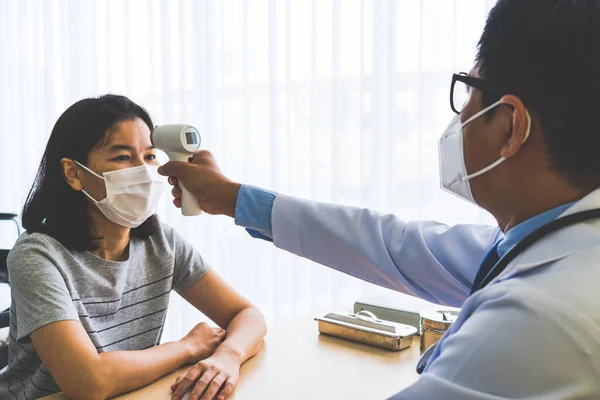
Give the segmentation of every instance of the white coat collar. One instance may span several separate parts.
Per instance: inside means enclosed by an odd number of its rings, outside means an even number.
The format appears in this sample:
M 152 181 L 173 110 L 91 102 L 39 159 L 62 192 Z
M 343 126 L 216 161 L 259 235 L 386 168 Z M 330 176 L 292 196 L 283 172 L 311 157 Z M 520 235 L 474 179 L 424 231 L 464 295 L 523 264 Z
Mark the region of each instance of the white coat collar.
M 560 259 L 574 253 L 600 244 L 600 219 L 596 219 L 582 222 L 574 225 L 569 226 L 548 235 L 539 240 L 515 258 L 507 267 L 492 283 L 504 280 L 521 273 Z M 560 217 L 591 209 L 600 208 L 600 189 L 596 189 L 567 209 Z

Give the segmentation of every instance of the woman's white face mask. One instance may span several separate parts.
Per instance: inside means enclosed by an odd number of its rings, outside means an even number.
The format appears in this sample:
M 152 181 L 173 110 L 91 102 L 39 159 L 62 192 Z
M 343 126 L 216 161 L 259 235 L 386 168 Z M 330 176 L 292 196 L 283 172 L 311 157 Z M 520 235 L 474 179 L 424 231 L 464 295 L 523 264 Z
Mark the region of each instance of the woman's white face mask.
M 135 167 L 105 172 L 100 176 L 79 162 L 73 161 L 78 165 L 100 179 L 104 180 L 106 191 L 106 198 L 99 201 L 95 199 L 84 190 L 81 191 L 95 203 L 99 210 L 110 220 L 119 225 L 130 228 L 136 228 L 155 213 L 161 196 L 169 187 L 164 177 L 157 173 L 157 166 L 142 165 Z
M 497 161 L 486 167 L 469 175 L 466 168 L 464 157 L 464 128 L 469 124 L 475 120 L 501 104 L 499 101 L 474 115 L 461 125 L 459 115 L 456 115 L 441 137 L 439 142 L 440 172 L 440 182 L 443 189 L 471 203 L 476 204 L 471 189 L 470 180 L 491 170 L 505 161 L 505 157 L 500 157 Z M 523 143 L 528 139 L 531 129 L 531 117 L 527 111 L 528 124 L 527 129 Z

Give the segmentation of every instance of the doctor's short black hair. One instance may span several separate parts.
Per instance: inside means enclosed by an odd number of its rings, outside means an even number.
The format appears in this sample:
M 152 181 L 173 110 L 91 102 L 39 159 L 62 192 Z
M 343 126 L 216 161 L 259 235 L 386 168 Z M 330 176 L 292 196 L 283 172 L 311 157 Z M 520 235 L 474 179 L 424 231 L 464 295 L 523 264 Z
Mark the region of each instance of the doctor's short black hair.
M 126 97 L 118 95 L 109 94 L 98 97 L 80 100 L 67 109 L 58 119 L 51 133 L 34 182 L 25 203 L 22 215 L 22 224 L 28 233 L 38 232 L 47 234 L 57 240 L 69 250 L 94 250 L 98 248 L 98 238 L 91 233 L 91 220 L 88 209 L 88 201 L 82 192 L 75 191 L 66 182 L 60 160 L 64 158 L 73 159 L 87 166 L 89 152 L 97 146 L 102 146 L 109 137 L 111 130 L 121 122 L 140 119 L 152 130 L 154 126 L 150 116 L 146 110 Z M 131 237 L 146 238 L 155 233 L 158 225 L 158 220 L 155 214 L 138 227 L 131 230 Z
M 600 186 L 600 126 L 598 118 L 600 114 L 600 0 L 499 0 L 490 13 L 478 46 L 476 65 L 480 77 L 508 90 L 522 99 L 528 108 L 536 112 L 540 119 L 550 163 L 554 170 L 564 176 L 577 186 L 590 189 Z M 483 97 L 484 106 L 490 105 L 499 99 L 485 93 Z

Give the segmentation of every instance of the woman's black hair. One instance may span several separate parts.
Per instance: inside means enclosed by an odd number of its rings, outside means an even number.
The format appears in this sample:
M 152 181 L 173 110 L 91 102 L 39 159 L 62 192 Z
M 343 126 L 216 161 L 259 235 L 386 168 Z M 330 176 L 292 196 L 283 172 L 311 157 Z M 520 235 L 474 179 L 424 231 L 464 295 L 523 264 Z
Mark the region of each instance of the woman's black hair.
M 154 125 L 147 111 L 126 97 L 109 94 L 94 98 L 89 98 L 79 101 L 70 107 L 60 116 L 53 129 L 39 167 L 35 180 L 26 200 L 22 214 L 22 224 L 28 233 L 38 232 L 46 234 L 61 242 L 67 249 L 80 251 L 97 249 L 99 238 L 93 236 L 87 202 L 84 194 L 71 188 L 65 180 L 61 163 L 61 158 L 68 158 L 87 165 L 89 152 L 108 138 L 111 130 L 120 122 L 141 119 L 152 130 Z M 146 238 L 155 233 L 158 225 L 158 220 L 155 214 L 138 227 L 131 230 L 131 237 Z

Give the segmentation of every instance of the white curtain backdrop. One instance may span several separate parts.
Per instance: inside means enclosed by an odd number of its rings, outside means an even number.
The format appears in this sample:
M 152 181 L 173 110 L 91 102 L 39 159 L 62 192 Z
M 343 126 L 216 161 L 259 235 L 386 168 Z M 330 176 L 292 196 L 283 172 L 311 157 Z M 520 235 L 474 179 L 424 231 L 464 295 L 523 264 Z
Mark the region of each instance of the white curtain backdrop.
M 449 105 L 450 74 L 471 69 L 478 39 L 494 0 L 228 0 L 224 1 L 161 0 L 0 0 L 0 211 L 20 211 L 57 116 L 78 99 L 110 92 L 124 94 L 148 109 L 157 124 L 183 122 L 195 125 L 203 135 L 203 146 L 214 153 L 224 172 L 235 180 L 310 199 L 368 207 L 409 219 L 434 219 L 451 224 L 493 222 L 488 214 L 439 190 L 437 140 L 452 117 Z M 270 244 L 252 239 L 225 217 L 182 218 L 166 198 L 159 214 L 193 243 L 219 274 L 263 310 L 270 324 L 331 309 L 349 310 L 358 298 L 389 292 L 277 250 Z M 202 317 L 177 296 L 173 296 L 164 339 L 179 338 Z

